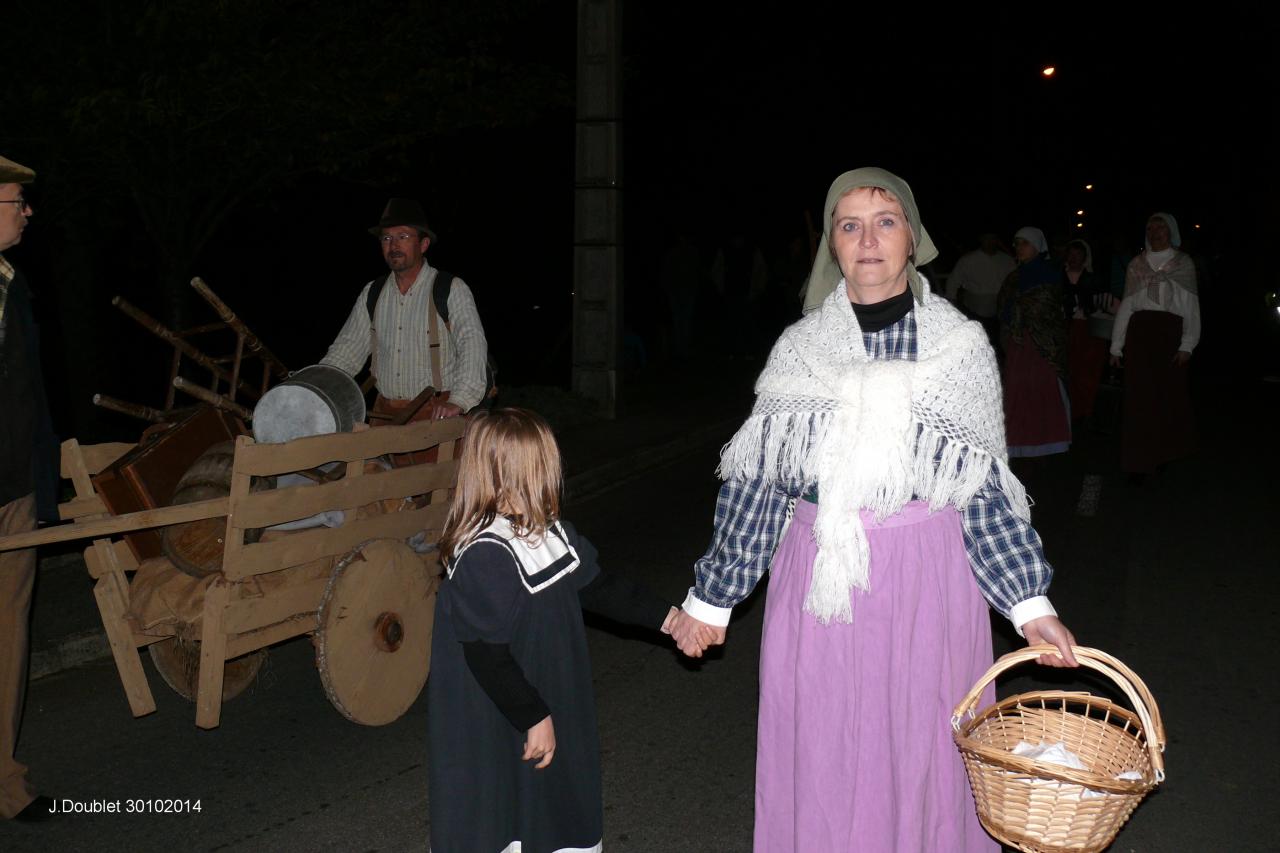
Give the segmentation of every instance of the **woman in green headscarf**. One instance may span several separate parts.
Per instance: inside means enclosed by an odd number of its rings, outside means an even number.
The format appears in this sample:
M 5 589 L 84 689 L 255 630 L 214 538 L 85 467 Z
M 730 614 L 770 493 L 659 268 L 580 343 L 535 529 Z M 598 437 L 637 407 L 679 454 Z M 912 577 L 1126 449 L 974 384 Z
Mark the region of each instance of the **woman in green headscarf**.
M 754 411 L 722 453 L 715 533 L 672 633 L 686 654 L 723 641 L 732 607 L 748 596 L 767 568 L 771 573 L 761 652 L 755 831 L 756 851 L 935 850 L 964 853 L 999 849 L 979 825 L 961 762 L 948 735 L 949 712 L 993 660 L 987 603 L 1012 620 L 1030 642 L 1052 642 L 1061 655 L 1043 654 L 1042 663 L 1074 666 L 1073 639 L 1045 598 L 1052 571 L 1030 522 L 1027 497 L 1008 467 L 999 379 L 986 333 L 930 289 L 916 268 L 936 255 L 907 182 L 880 168 L 845 172 L 831 185 L 824 210 L 825 235 L 809 279 L 808 315 L 782 333 L 759 380 Z

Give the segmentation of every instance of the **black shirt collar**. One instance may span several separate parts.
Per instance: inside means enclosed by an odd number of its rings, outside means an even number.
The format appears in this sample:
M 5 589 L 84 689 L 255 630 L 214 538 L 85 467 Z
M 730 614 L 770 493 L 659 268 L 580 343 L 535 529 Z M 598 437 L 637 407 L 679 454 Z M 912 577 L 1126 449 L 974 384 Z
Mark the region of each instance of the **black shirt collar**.
M 899 321 L 912 309 L 913 295 L 910 289 L 906 289 L 903 293 L 878 303 L 868 304 L 851 303 L 860 328 L 865 333 L 878 332 Z

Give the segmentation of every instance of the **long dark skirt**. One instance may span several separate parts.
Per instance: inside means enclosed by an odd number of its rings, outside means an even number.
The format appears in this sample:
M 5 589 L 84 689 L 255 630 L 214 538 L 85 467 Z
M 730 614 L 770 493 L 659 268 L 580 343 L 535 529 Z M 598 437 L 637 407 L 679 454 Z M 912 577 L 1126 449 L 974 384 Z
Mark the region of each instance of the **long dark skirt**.
M 1187 456 L 1194 448 L 1195 434 L 1186 367 L 1173 364 L 1182 337 L 1182 318 L 1172 313 L 1156 311 L 1141 311 L 1133 314 L 1127 329 L 1124 351 L 1124 392 L 1121 458 L 1123 471 L 1133 473 L 1148 473 L 1165 463 Z
M 1008 340 L 1006 344 L 1004 379 L 1006 427 L 1009 456 L 1015 457 L 1034 457 L 1066 452 L 1070 448 L 1071 436 L 1070 414 L 1065 388 L 1052 364 L 1044 358 L 1030 340 L 1019 342 Z

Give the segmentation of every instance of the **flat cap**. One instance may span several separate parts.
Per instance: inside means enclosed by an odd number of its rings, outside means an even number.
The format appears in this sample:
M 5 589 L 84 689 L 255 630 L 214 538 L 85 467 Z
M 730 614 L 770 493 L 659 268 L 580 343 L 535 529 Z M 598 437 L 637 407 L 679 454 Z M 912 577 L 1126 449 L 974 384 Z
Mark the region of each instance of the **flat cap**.
M 0 155 L 0 183 L 18 183 L 23 184 L 32 182 L 35 177 L 35 172 L 29 168 Z

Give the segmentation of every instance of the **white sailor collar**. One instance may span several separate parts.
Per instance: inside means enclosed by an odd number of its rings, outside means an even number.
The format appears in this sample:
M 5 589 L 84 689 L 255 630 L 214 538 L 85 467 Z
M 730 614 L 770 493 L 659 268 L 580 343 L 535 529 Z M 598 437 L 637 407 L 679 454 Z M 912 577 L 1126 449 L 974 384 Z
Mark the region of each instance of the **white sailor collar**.
M 509 520 L 500 515 L 488 526 L 470 538 L 464 546 L 457 551 L 447 568 L 448 575 L 451 579 L 465 551 L 479 542 L 494 542 L 506 548 L 518 565 L 521 582 L 530 593 L 537 593 L 549 587 L 576 570 L 581 562 L 576 551 L 569 543 L 560 521 L 553 522 L 542 537 L 534 543 L 517 536 Z

